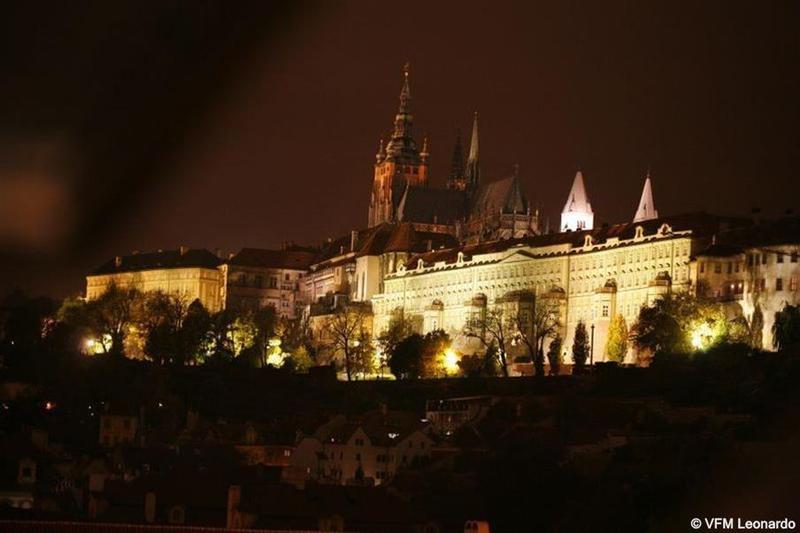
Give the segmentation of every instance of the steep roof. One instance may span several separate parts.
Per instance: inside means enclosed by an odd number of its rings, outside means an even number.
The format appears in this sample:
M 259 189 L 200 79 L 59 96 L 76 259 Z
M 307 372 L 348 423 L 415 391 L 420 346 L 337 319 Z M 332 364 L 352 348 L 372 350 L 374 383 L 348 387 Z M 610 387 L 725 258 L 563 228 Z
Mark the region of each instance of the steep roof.
M 644 185 L 638 208 L 632 221 L 637 222 L 658 218 L 658 212 L 654 204 L 650 174 L 648 172 Z
M 445 189 L 414 186 L 408 186 L 405 190 L 398 206 L 397 217 L 399 221 L 450 225 L 464 217 L 466 209 L 466 197 L 462 191 L 451 189 Z
M 302 270 L 307 270 L 314 260 L 318 252 L 307 250 L 275 250 L 251 248 L 244 248 L 227 262 L 233 265 Z
M 520 187 L 518 175 L 515 173 L 514 175 L 482 185 L 479 189 L 473 202 L 473 214 L 479 212 L 488 214 L 503 213 L 523 213 L 528 210 L 529 204 Z
M 91 275 L 98 275 L 159 269 L 188 268 L 196 267 L 214 269 L 222 263 L 221 259 L 211 252 L 205 249 L 180 249 L 176 250 L 161 250 L 156 252 L 136 253 L 111 259 L 93 271 Z
M 576 172 L 570 192 L 562 213 L 576 212 L 585 213 L 592 213 L 591 205 L 586 192 L 583 176 L 580 170 Z

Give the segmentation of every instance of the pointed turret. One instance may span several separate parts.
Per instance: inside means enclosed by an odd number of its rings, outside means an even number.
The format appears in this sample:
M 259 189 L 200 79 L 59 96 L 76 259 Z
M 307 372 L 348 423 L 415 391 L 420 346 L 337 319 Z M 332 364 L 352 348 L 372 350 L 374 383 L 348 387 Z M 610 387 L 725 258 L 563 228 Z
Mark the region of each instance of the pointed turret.
M 561 231 L 574 231 L 588 229 L 592 229 L 594 216 L 586 191 L 582 173 L 579 169 L 575 175 L 571 189 L 568 198 L 561 215 Z
M 428 146 L 428 138 L 426 135 L 423 139 L 423 144 L 422 149 L 419 155 L 420 155 L 420 159 L 423 164 L 427 163 L 430 153 L 429 155 Z
M 376 163 L 379 163 L 385 159 L 386 155 L 383 137 L 380 138 L 378 153 L 377 151 L 376 156 Z
M 638 208 L 633 220 L 635 223 L 658 218 L 658 212 L 654 204 L 650 174 L 648 170 Z

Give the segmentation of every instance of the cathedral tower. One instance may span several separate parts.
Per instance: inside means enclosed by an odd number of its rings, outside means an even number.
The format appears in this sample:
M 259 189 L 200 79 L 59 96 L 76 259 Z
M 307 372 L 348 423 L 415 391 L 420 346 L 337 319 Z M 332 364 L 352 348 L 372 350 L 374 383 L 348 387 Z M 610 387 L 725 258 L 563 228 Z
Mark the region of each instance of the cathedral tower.
M 582 172 L 578 170 L 575 176 L 568 198 L 561 215 L 561 231 L 573 231 L 584 230 L 593 228 L 594 215 L 585 188 Z
M 368 223 L 370 227 L 386 222 L 396 222 L 396 210 L 402 195 L 407 186 L 428 186 L 428 163 L 427 142 L 423 147 L 422 152 L 418 151 L 412 134 L 413 118 L 411 111 L 411 95 L 409 81 L 409 65 L 405 64 L 402 90 L 399 98 L 400 102 L 394 122 L 394 129 L 390 139 L 385 146 L 381 143 L 374 167 L 374 179 L 370 202 Z
M 658 218 L 658 212 L 654 204 L 651 181 L 650 174 L 648 170 L 638 208 L 633 220 L 635 222 L 639 222 Z

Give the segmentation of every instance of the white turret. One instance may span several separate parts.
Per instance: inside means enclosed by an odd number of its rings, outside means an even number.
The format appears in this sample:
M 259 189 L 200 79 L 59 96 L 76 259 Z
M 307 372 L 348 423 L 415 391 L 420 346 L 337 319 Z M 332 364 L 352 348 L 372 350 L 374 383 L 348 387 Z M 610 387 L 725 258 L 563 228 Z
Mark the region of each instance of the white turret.
M 594 215 L 585 188 L 582 172 L 579 170 L 576 174 L 568 198 L 561 215 L 561 231 L 575 231 L 589 229 L 593 228 Z
M 644 185 L 639 205 L 633 220 L 635 223 L 658 218 L 658 212 L 654 204 L 651 181 L 650 176 L 648 171 Z

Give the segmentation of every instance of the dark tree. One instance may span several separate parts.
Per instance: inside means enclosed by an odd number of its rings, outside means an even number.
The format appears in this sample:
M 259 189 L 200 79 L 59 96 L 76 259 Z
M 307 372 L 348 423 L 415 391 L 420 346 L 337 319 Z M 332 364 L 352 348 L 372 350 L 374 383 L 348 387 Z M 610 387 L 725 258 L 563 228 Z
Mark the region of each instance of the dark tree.
M 783 351 L 800 348 L 800 306 L 793 306 L 786 303 L 781 311 L 776 312 L 775 319 L 772 329 L 773 339 L 773 347 L 779 351 Z
M 389 357 L 389 367 L 393 375 L 398 379 L 412 379 L 421 377 L 423 367 L 422 360 L 422 354 L 425 344 L 424 339 L 421 335 L 414 333 L 404 339 L 397 344 Z
M 558 375 L 560 370 L 561 362 L 561 357 L 562 339 L 557 333 L 553 339 L 552 339 L 547 352 L 547 357 L 550 368 L 549 375 Z
M 589 341 L 586 327 L 583 321 L 579 321 L 576 327 L 574 337 L 572 349 L 572 353 L 574 364 L 574 368 L 573 373 L 578 374 L 582 373 L 589 354 Z

